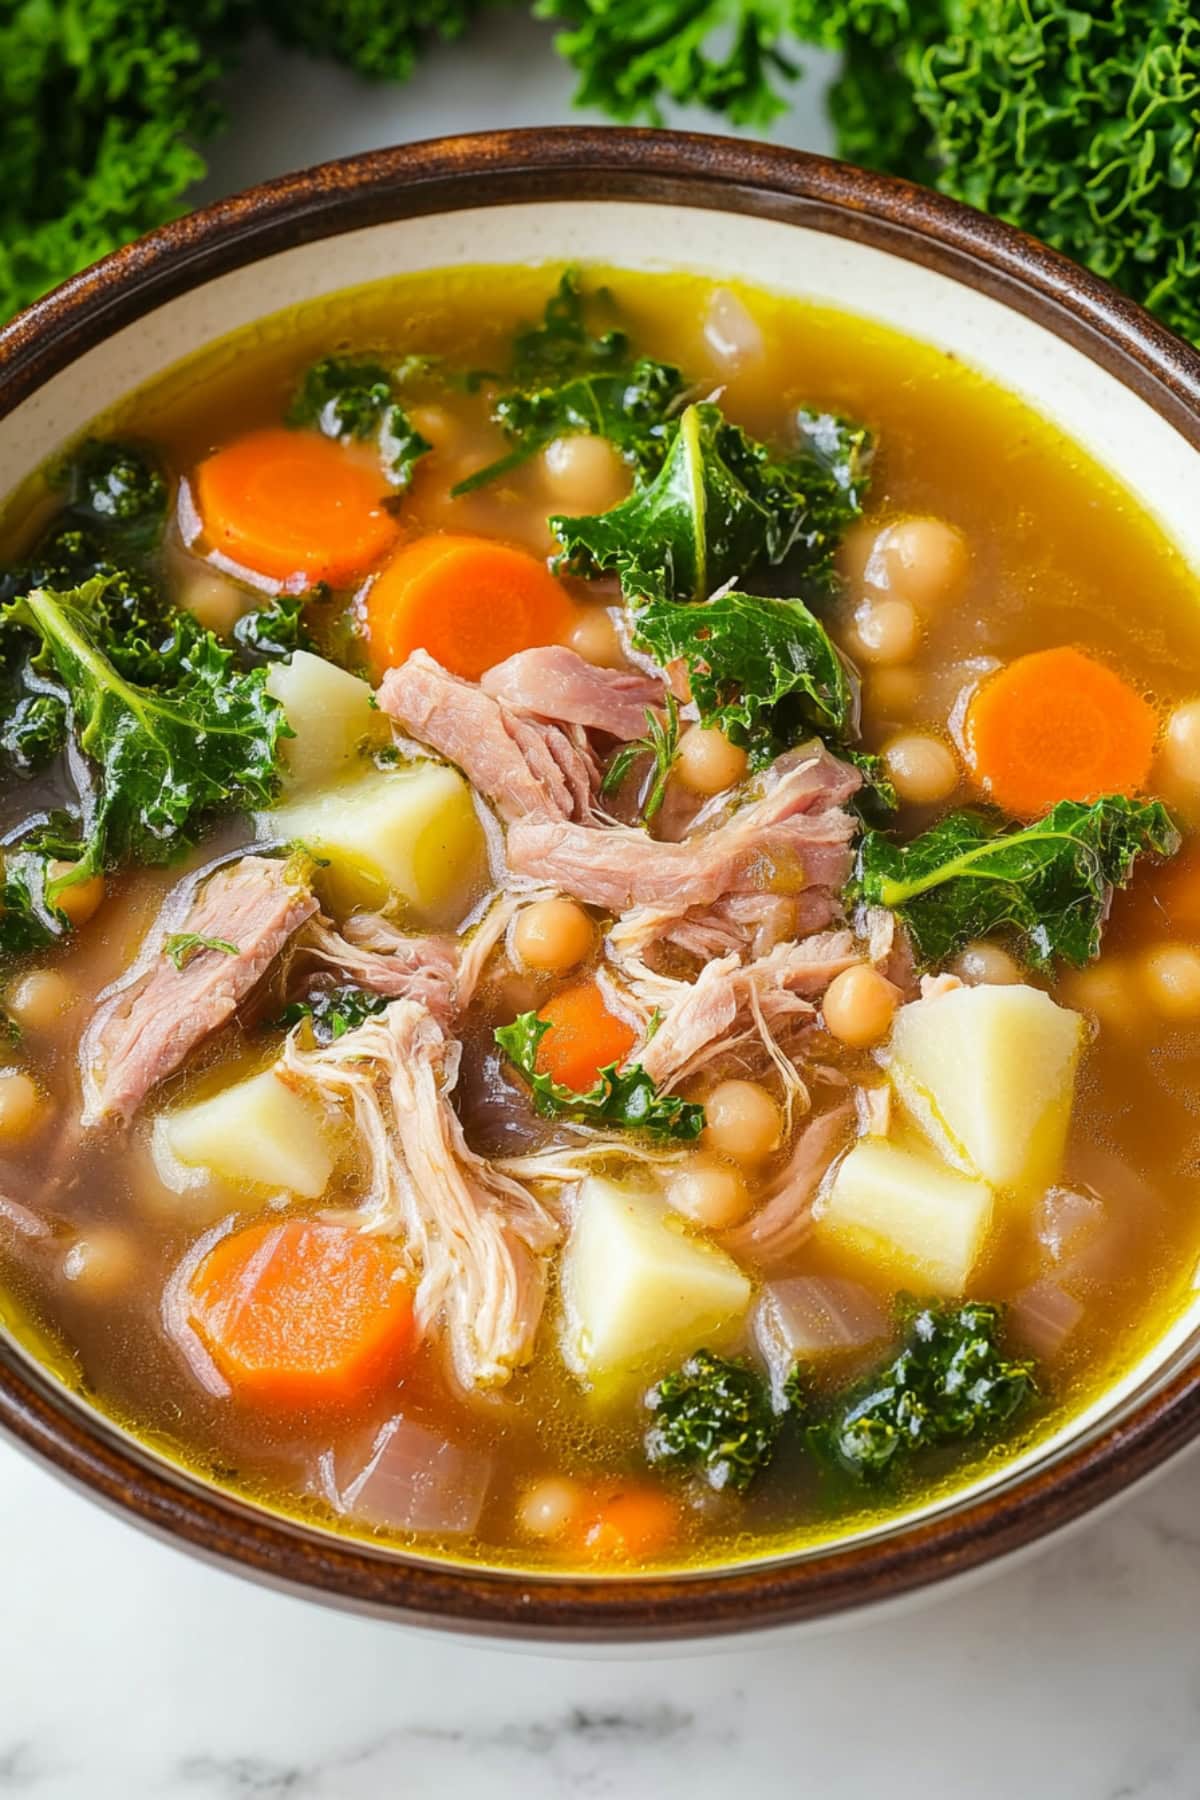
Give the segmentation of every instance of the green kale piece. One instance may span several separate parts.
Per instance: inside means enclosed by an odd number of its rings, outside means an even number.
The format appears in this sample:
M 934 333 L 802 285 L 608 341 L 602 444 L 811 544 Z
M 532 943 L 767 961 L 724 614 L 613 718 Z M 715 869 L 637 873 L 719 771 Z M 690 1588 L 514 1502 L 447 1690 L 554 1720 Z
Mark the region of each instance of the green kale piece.
M 0 731 L 0 745 L 15 768 L 22 774 L 32 773 L 46 766 L 65 745 L 69 729 L 68 709 L 65 700 L 60 694 L 43 691 L 27 692 L 6 711 Z
M 868 1483 L 882 1479 L 913 1453 L 940 1444 L 989 1435 L 1009 1422 L 1036 1394 L 1032 1363 L 1004 1358 L 996 1342 L 1002 1321 L 1000 1307 L 971 1301 L 960 1306 L 932 1305 L 912 1309 L 906 1319 L 909 1341 L 889 1365 L 854 1389 L 829 1417 L 807 1428 L 808 1446 L 824 1460 Z
M 998 820 L 973 810 L 951 814 L 909 844 L 899 845 L 878 832 L 868 833 L 860 846 L 853 886 L 855 897 L 896 912 L 908 929 L 920 959 L 939 963 L 970 941 L 1003 929 L 1010 931 L 1033 966 L 1046 966 L 1055 955 L 1079 967 L 1097 955 L 1112 890 L 1129 882 L 1138 855 L 1170 856 L 1179 848 L 1180 837 L 1162 803 L 1107 795 L 1091 804 L 1064 800 L 1039 822 L 1006 830 Z
M 607 768 L 600 790 L 602 795 L 618 788 L 639 755 L 649 755 L 653 760 L 654 778 L 642 804 L 641 813 L 643 821 L 648 824 L 660 809 L 666 792 L 666 785 L 678 756 L 680 732 L 678 703 L 673 694 L 668 691 L 665 698 L 665 719 L 652 708 L 646 707 L 647 732 L 643 738 L 629 741 L 619 750 Z
M 195 956 L 206 950 L 234 956 L 239 955 L 239 946 L 227 940 L 190 932 L 172 934 L 165 940 L 162 953 L 173 964 L 177 971 L 182 971 Z
M 122 443 L 89 438 L 52 472 L 52 482 L 66 491 L 66 513 L 97 530 L 107 545 L 116 545 L 125 554 L 148 551 L 159 540 L 165 523 L 168 495 L 167 481 L 153 453 Z
M 55 841 L 52 852 L 74 862 L 72 871 L 46 887 L 50 906 L 62 888 L 103 869 L 131 861 L 149 864 L 169 862 L 187 846 L 199 821 L 214 811 L 269 805 L 276 785 L 279 738 L 290 734 L 281 708 L 265 690 L 266 670 L 239 672 L 231 668 L 232 654 L 198 626 L 182 646 L 168 683 L 154 689 L 133 683 L 109 657 L 102 581 L 63 594 L 37 588 L 5 609 L 5 618 L 39 639 L 38 670 L 62 683 L 84 774 L 77 842 Z
M 861 510 L 869 451 L 869 435 L 859 427 L 839 426 L 843 453 L 835 457 L 827 440 L 818 451 L 808 429 L 801 430 L 802 446 L 793 454 L 777 453 L 725 420 L 718 406 L 707 402 L 685 409 L 663 465 L 655 480 L 603 515 L 550 518 L 569 571 L 586 576 L 615 569 L 628 598 L 701 602 L 750 568 L 790 562 L 797 575 L 820 587 L 831 581 L 833 556 L 841 532 Z
M 704 727 L 717 726 L 737 743 L 748 745 L 769 757 L 814 730 L 840 738 L 852 723 L 852 689 L 845 665 L 820 621 L 800 601 L 760 597 L 730 591 L 698 605 L 680 605 L 670 600 L 653 600 L 634 612 L 634 640 L 663 666 L 679 658 L 687 665 L 691 690 Z
M 600 1070 L 595 1087 L 581 1094 L 536 1069 L 538 1046 L 551 1025 L 532 1011 L 519 1015 L 511 1024 L 494 1029 L 495 1040 L 530 1085 L 535 1109 L 541 1116 L 598 1126 L 615 1125 L 685 1140 L 697 1138 L 704 1126 L 704 1108 L 677 1096 L 661 1094 L 640 1063 L 619 1070 L 615 1063 Z
M 648 1462 L 698 1472 L 715 1489 L 743 1492 L 770 1461 L 780 1426 L 763 1380 L 753 1368 L 700 1349 L 648 1391 L 644 1401 L 654 1418 L 643 1439 Z
M 314 650 L 315 642 L 305 627 L 304 609 L 313 594 L 299 595 L 280 595 L 265 605 L 243 614 L 234 625 L 233 638 L 249 661 L 289 659 L 297 650 Z
M 315 989 L 305 1000 L 290 1002 L 273 1023 L 275 1027 L 291 1028 L 302 1021 L 309 1021 L 315 1043 L 324 1045 L 334 1041 L 385 1010 L 389 1003 L 388 996 L 373 993 L 354 984 L 342 984 L 334 987 Z
M 409 486 L 417 462 L 433 447 L 415 428 L 403 407 L 392 397 L 399 380 L 376 356 L 347 356 L 322 357 L 307 370 L 293 396 L 285 421 L 293 427 L 311 427 L 334 439 L 365 440 L 375 437 L 394 486 L 403 491 Z
M 588 330 L 585 298 L 578 269 L 573 267 L 565 270 L 555 291 L 546 304 L 541 324 L 520 329 L 514 337 L 510 375 L 514 386 L 533 386 L 585 373 L 613 369 L 628 361 L 629 342 L 625 333 L 614 328 L 593 337 Z M 602 290 L 595 298 L 602 303 L 608 303 L 608 294 Z
M 418 59 L 435 38 L 448 41 L 459 37 L 488 0 L 355 0 L 349 5 L 346 0 L 257 0 L 254 15 L 283 41 L 315 56 L 334 57 L 367 78 L 402 82 L 410 77 Z

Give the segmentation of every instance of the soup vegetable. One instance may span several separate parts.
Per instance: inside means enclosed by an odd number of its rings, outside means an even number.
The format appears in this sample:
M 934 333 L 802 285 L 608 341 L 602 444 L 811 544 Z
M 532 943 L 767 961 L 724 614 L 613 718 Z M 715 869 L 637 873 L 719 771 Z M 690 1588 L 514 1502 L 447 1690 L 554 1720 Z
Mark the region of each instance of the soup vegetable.
M 1046 426 L 948 359 L 857 322 L 688 277 L 485 269 L 406 279 L 284 317 L 193 359 L 107 417 L 9 503 L 2 592 L 4 1068 L 0 1069 L 0 1241 L 7 1322 L 70 1384 L 176 1461 L 310 1521 L 438 1553 L 599 1571 L 731 1559 L 862 1528 L 1029 1448 L 1129 1364 L 1184 1301 L 1196 1259 L 1194 1058 L 1200 1045 L 1200 866 L 1188 836 L 1200 812 L 1200 641 L 1188 572 L 1124 494 Z

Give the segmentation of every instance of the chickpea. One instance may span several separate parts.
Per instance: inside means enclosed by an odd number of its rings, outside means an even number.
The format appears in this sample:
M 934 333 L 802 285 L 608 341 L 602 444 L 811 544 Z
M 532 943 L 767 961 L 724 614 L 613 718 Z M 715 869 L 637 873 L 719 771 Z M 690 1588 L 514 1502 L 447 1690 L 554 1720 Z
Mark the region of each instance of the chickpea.
M 27 1139 L 43 1119 L 45 1107 L 44 1098 L 31 1078 L 24 1072 L 13 1069 L 0 1069 L 0 1144 L 10 1145 Z
M 704 1101 L 707 1125 L 703 1136 L 706 1147 L 719 1155 L 729 1156 L 744 1164 L 753 1165 L 762 1161 L 778 1147 L 782 1132 L 782 1122 L 779 1108 L 771 1094 L 759 1084 L 743 1079 L 728 1079 L 717 1084 Z
M 73 927 L 77 929 L 90 920 L 104 899 L 105 885 L 103 876 L 98 874 L 81 881 L 71 883 L 55 895 L 54 904 L 68 919 Z M 67 875 L 76 866 L 70 862 L 55 859 L 47 863 L 47 884 L 52 884 Z
M 1000 946 L 984 939 L 967 944 L 951 965 L 951 971 L 968 985 L 1012 985 L 1022 982 L 1023 972 L 1017 961 Z
M 1166 772 L 1179 787 L 1200 790 L 1200 700 L 1194 700 L 1176 707 L 1168 718 L 1163 736 L 1161 755 Z
M 32 970 L 18 980 L 8 992 L 5 1001 L 6 1010 L 22 1029 L 37 1033 L 47 1032 L 78 998 L 74 986 L 63 974 L 53 969 Z
M 867 712 L 876 720 L 899 720 L 909 717 L 916 709 L 920 696 L 920 682 L 915 670 L 900 666 L 880 668 L 872 673 L 866 685 L 865 703 Z
M 898 989 L 876 969 L 864 963 L 843 971 L 833 978 L 824 996 L 822 1011 L 826 1029 L 841 1042 L 851 1048 L 864 1049 L 879 1043 L 888 1035 L 901 996 Z
M 869 520 L 861 519 L 847 529 L 841 540 L 836 557 L 837 572 L 851 590 L 861 588 L 865 580 L 867 566 L 870 560 L 878 534 L 878 526 Z
M 883 749 L 883 764 L 901 802 L 917 805 L 931 805 L 947 798 L 960 783 L 960 770 L 956 757 L 948 745 L 932 735 L 913 732 L 893 738 Z
M 128 1234 L 112 1226 L 94 1225 L 72 1243 L 63 1259 L 62 1270 L 64 1277 L 89 1299 L 106 1302 L 131 1283 L 137 1271 L 138 1255 L 136 1244 Z
M 227 636 L 248 606 L 248 596 L 231 580 L 215 570 L 200 570 L 187 578 L 182 587 L 179 604 L 193 613 L 202 626 L 219 636 Z
M 682 734 L 674 772 L 682 784 L 693 793 L 706 796 L 714 795 L 736 785 L 746 774 L 747 756 L 745 749 L 732 743 L 719 729 L 692 725 Z
M 1071 1006 L 1095 1018 L 1104 1027 L 1127 1033 L 1135 1031 L 1142 1022 L 1144 1007 L 1138 984 L 1131 967 L 1119 958 L 1108 956 L 1082 969 L 1071 972 L 1064 981 L 1064 994 Z
M 712 1230 L 722 1230 L 739 1222 L 749 1209 L 749 1197 L 745 1181 L 740 1171 L 712 1157 L 701 1154 L 671 1176 L 666 1186 L 666 1198 L 674 1209 L 697 1225 Z
M 522 1496 L 518 1508 L 518 1522 L 522 1530 L 531 1536 L 551 1540 L 562 1537 L 581 1516 L 587 1495 L 580 1484 L 565 1477 L 548 1477 L 529 1487 Z
M 862 602 L 854 612 L 855 646 L 860 657 L 868 663 L 884 665 L 903 663 L 912 658 L 918 646 L 920 631 L 919 619 L 915 609 L 907 599 L 886 597 L 869 599 Z
M 1142 981 L 1149 1004 L 1160 1017 L 1173 1022 L 1188 1023 L 1200 1020 L 1200 949 L 1184 944 L 1164 944 L 1146 953 L 1141 964 Z
M 969 561 L 966 540 L 956 528 L 934 517 L 914 517 L 894 523 L 878 535 L 864 574 L 868 586 L 884 589 L 891 595 L 909 600 L 916 608 L 930 609 L 957 596 L 965 584 Z
M 569 646 L 584 660 L 596 666 L 607 668 L 622 668 L 626 661 L 618 632 L 612 617 L 605 608 L 592 605 L 581 610 L 569 633 Z
M 595 938 L 593 921 L 584 909 L 572 900 L 557 897 L 532 903 L 520 913 L 513 928 L 513 948 L 525 967 L 544 971 L 562 972 L 573 968 L 591 952 Z
M 541 454 L 543 488 L 554 506 L 572 513 L 594 514 L 604 512 L 628 496 L 631 481 L 629 469 L 611 443 L 602 437 L 584 433 L 554 438 Z

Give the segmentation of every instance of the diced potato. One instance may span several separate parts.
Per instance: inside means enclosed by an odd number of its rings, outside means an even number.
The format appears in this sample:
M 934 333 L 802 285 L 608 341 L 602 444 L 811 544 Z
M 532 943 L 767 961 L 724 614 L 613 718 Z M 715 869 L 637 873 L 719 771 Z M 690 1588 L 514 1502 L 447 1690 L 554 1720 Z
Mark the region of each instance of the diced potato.
M 680 1219 L 659 1194 L 591 1176 L 581 1185 L 572 1232 L 563 1257 L 561 1273 L 565 1312 L 563 1351 L 568 1366 L 602 1392 L 637 1380 L 648 1383 L 699 1346 L 719 1347 L 738 1328 L 751 1299 L 751 1284 L 732 1259 L 714 1245 L 689 1234 Z
M 302 650 L 295 653 L 288 662 L 273 664 L 267 677 L 266 690 L 279 701 L 296 736 L 282 741 L 282 753 L 289 780 L 296 786 L 335 781 L 357 765 L 364 742 L 387 742 L 387 723 L 373 703 L 369 684 L 321 657 Z
M 334 1168 L 334 1156 L 320 1107 L 283 1083 L 271 1068 L 258 1075 L 236 1083 L 206 1099 L 161 1115 L 156 1122 L 153 1144 L 155 1162 L 161 1179 L 169 1186 L 178 1186 L 192 1169 L 231 1181 L 283 1189 L 304 1198 L 317 1199 L 324 1191 Z
M 298 840 L 330 865 L 317 871 L 316 887 L 334 912 L 346 912 L 356 905 L 379 907 L 397 899 L 413 924 L 442 927 L 457 924 L 479 893 L 486 876 L 486 843 L 467 783 L 457 770 L 430 761 L 371 770 L 339 784 L 299 795 L 260 817 L 260 827 L 275 837 Z
M 893 1030 L 891 1077 L 898 1094 L 916 1122 L 949 1161 L 1000 1189 L 1023 1194 L 1044 1190 L 1058 1175 L 1070 1119 L 1076 1071 L 1086 1032 L 1083 1017 L 1056 1004 L 1043 991 L 1020 984 L 965 988 L 905 1006 L 898 1012 Z
M 990 1186 L 881 1139 L 863 1139 L 842 1159 L 830 1187 L 813 1208 L 818 1239 L 840 1258 L 888 1283 L 949 1296 L 961 1295 L 985 1244 L 993 1214 L 994 1196 Z

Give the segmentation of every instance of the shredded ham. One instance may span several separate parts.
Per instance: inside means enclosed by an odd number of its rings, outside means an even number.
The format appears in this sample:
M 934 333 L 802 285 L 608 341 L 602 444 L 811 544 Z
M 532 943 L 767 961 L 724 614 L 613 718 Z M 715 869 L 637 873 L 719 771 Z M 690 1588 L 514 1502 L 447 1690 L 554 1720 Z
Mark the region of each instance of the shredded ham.
M 721 1234 L 723 1247 L 736 1258 L 768 1271 L 785 1265 L 805 1243 L 812 1229 L 812 1205 L 822 1181 L 848 1139 L 854 1126 L 854 1107 L 845 1101 L 826 1112 L 813 1117 L 799 1129 L 789 1160 L 768 1186 L 756 1211 L 745 1221 Z
M 247 855 L 212 875 L 195 894 L 195 877 L 188 877 L 168 898 L 140 956 L 124 977 L 105 991 L 81 1041 L 79 1054 L 84 1096 L 82 1123 L 88 1127 L 112 1118 L 127 1122 L 153 1087 L 180 1068 L 191 1052 L 207 1037 L 228 1022 L 296 931 L 317 912 L 317 902 L 307 886 L 296 882 L 286 862 Z M 236 944 L 236 955 L 215 949 L 199 949 L 178 970 L 163 951 L 169 936 L 177 931 Z
M 545 1298 L 545 1256 L 560 1237 L 555 1221 L 517 1180 L 501 1173 L 469 1149 L 450 1099 L 458 1074 L 459 1048 L 427 1010 L 409 1000 L 396 1000 L 383 1013 L 325 1047 L 304 1051 L 289 1037 L 278 1067 L 285 1080 L 315 1088 L 326 1098 L 348 1102 L 371 1172 L 370 1191 L 355 1218 L 364 1230 L 400 1237 L 417 1278 L 415 1309 L 419 1329 L 444 1333 L 456 1378 L 464 1389 L 502 1383 L 531 1353 Z
M 623 742 L 639 738 L 646 732 L 646 709 L 664 704 L 664 690 L 661 680 L 636 670 L 603 668 L 588 662 L 567 647 L 550 645 L 518 653 L 486 672 L 481 679 L 482 690 L 511 708 L 554 722 L 602 732 Z

